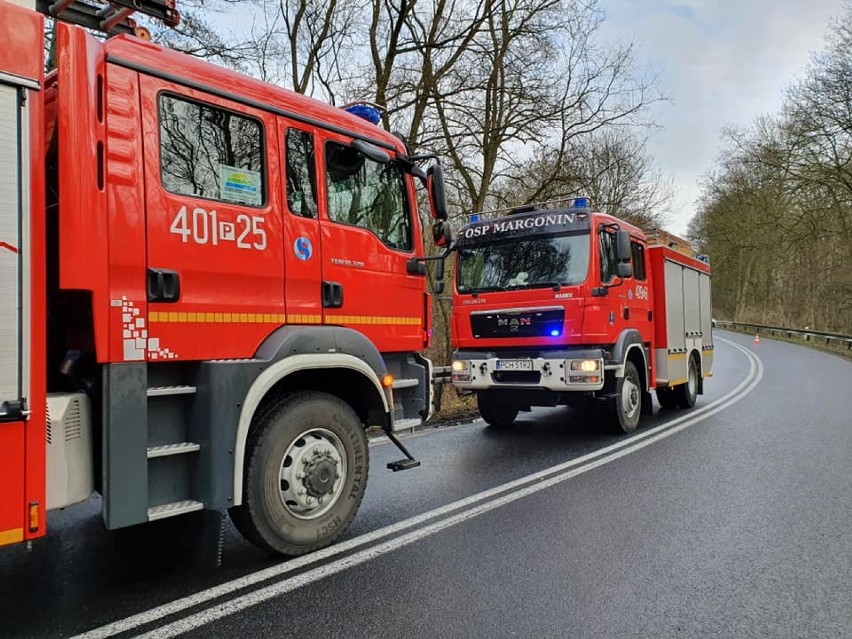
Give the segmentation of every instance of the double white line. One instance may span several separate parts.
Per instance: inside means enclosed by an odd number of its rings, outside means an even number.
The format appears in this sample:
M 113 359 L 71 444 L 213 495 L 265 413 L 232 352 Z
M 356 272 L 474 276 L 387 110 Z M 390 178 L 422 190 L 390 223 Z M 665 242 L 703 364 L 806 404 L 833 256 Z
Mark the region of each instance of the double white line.
M 216 586 L 186 597 L 78 635 L 75 639 L 103 639 L 124 633 L 250 587 L 408 530 L 415 529 L 331 562 L 227 600 L 157 628 L 141 636 L 147 638 L 168 638 L 185 633 L 227 616 L 361 564 L 495 509 L 516 501 L 621 458 L 694 425 L 723 410 L 749 394 L 759 383 L 763 375 L 763 366 L 759 358 L 746 348 L 717 336 L 718 340 L 728 344 L 745 354 L 749 362 L 749 372 L 740 384 L 722 397 L 681 417 L 596 451 L 435 509 L 324 549 Z

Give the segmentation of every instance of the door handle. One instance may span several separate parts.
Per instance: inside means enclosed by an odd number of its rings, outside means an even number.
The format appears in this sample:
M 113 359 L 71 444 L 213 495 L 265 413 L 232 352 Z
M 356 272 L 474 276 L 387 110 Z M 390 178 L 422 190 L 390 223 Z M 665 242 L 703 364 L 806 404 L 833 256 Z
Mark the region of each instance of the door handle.
M 340 308 L 343 304 L 343 291 L 342 284 L 336 282 L 322 281 L 322 304 L 324 308 Z
M 178 273 L 172 270 L 149 268 L 147 271 L 147 298 L 149 302 L 172 303 L 178 302 L 180 298 L 180 278 Z

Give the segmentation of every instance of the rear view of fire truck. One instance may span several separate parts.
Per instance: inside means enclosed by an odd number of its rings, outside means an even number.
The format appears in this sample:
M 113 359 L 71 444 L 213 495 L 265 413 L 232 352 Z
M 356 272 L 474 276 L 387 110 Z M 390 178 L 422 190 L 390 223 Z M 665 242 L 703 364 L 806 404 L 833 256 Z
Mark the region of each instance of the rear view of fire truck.
M 454 352 L 453 383 L 461 393 L 475 392 L 481 416 L 492 428 L 511 427 L 519 413 L 535 406 L 572 405 L 617 433 L 630 433 L 638 427 L 641 414 L 652 412 L 651 392 L 655 390 L 662 406 L 688 408 L 694 404 L 712 367 L 712 339 L 709 266 L 672 236 L 649 242 L 641 230 L 612 216 L 591 210 L 587 198 L 576 198 L 564 204 L 534 205 L 505 212 L 475 215 L 458 233 L 452 324 Z
M 44 536 L 46 512 L 101 495 L 106 528 L 125 528 L 198 510 L 228 510 L 240 531 L 258 546 L 291 556 L 333 543 L 355 516 L 366 488 L 369 458 L 365 428 L 379 425 L 406 456 L 388 465 L 395 472 L 419 465 L 393 434 L 421 423 L 431 412 L 431 363 L 419 354 L 430 341 L 431 313 L 415 178 L 427 188 L 438 242 L 448 241 L 440 164 L 422 169 L 403 141 L 378 127 L 375 108 L 364 104 L 335 108 L 155 45 L 132 18 L 135 10 L 174 25 L 181 19 L 172 1 L 40 2 L 28 8 L 0 1 L 0 245 L 0 546 Z M 56 71 L 43 74 L 44 14 L 56 17 Z M 108 34 L 102 42 L 79 25 Z

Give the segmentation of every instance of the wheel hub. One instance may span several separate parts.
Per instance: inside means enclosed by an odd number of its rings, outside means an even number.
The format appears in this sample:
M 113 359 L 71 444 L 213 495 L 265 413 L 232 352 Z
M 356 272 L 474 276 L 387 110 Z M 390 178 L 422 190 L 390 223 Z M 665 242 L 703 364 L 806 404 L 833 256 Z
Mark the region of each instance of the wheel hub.
M 627 416 L 632 416 L 639 405 L 640 401 L 640 394 L 638 386 L 634 383 L 632 379 L 626 378 L 623 383 L 622 404 L 624 411 Z
M 338 478 L 336 465 L 330 458 L 330 454 L 317 461 L 312 462 L 306 470 L 306 476 L 303 481 L 307 494 L 313 497 L 320 497 L 330 492 L 335 482 Z
M 314 519 L 323 515 L 336 503 L 343 491 L 347 469 L 345 449 L 341 440 L 331 431 L 321 428 L 316 428 L 305 432 L 294 440 L 287 450 L 281 462 L 279 477 L 279 494 L 284 505 L 291 514 L 301 519 Z

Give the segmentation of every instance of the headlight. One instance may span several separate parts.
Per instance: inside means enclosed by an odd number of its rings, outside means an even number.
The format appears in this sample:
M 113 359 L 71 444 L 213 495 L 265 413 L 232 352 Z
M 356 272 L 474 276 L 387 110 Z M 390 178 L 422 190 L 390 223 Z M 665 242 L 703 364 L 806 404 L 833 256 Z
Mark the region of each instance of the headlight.
M 462 382 L 467 382 L 471 381 L 471 377 L 470 362 L 463 360 L 454 360 L 451 365 L 453 381 Z
M 570 370 L 575 371 L 582 371 L 588 373 L 600 370 L 600 361 L 590 359 L 586 360 L 571 360 Z

